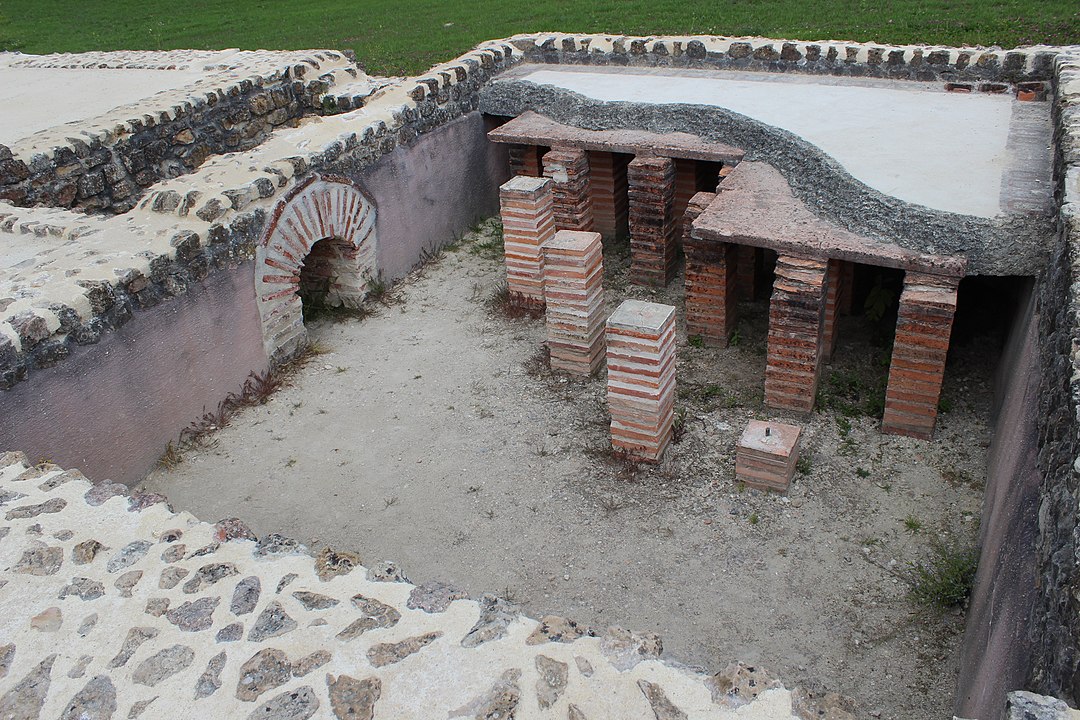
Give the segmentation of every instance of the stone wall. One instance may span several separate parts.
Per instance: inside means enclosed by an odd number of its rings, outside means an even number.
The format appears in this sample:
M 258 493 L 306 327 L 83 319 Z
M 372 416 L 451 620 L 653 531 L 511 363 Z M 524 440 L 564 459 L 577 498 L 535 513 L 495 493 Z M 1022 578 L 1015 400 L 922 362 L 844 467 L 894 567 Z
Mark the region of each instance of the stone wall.
M 305 720 L 309 718 L 534 718 L 579 720 L 630 717 L 784 720 L 824 717 L 818 700 L 803 690 L 790 691 L 759 669 L 736 664 L 714 675 L 661 661 L 662 640 L 653 633 L 636 634 L 620 628 L 595 628 L 561 617 L 527 618 L 508 599 L 488 594 L 474 600 L 439 582 L 414 587 L 392 562 L 363 561 L 357 553 L 323 548 L 318 553 L 275 533 L 259 539 L 236 517 L 210 524 L 170 510 L 159 495 L 127 495 L 125 487 L 107 482 L 92 484 L 79 472 L 44 463 L 33 467 L 21 453 L 0 454 L 0 716 L 23 718 L 261 718 L 267 720 Z
M 1042 477 L 1038 515 L 1037 574 L 1038 601 L 1033 609 L 1033 645 L 1036 649 L 1031 679 L 1032 689 L 1061 697 L 1075 704 L 1080 698 L 1080 591 L 1078 505 L 1080 501 L 1080 56 L 1058 57 L 1055 112 L 1056 151 L 1055 175 L 1061 206 L 1052 262 L 1044 274 L 1039 292 L 1041 385 L 1038 418 L 1038 467 Z
M 195 171 L 210 155 L 249 150 L 263 142 L 275 128 L 293 124 L 306 115 L 346 111 L 357 102 L 329 94 L 335 83 L 360 75 L 345 56 L 335 51 L 313 51 L 309 53 L 252 53 L 253 57 L 233 57 L 228 72 L 210 72 L 203 81 L 85 123 L 81 132 L 67 128 L 59 136 L 53 128 L 16 143 L 13 148 L 0 145 L 0 199 L 22 206 L 45 206 L 122 213 L 132 209 L 149 185 Z M 60 56 L 67 60 L 50 62 L 48 56 L 17 62 L 12 67 L 86 68 L 83 56 Z M 127 53 L 98 53 L 89 67 L 115 69 L 148 66 L 123 61 Z M 174 53 L 159 53 L 166 59 Z M 157 65 L 155 69 L 174 67 Z
M 962 649 L 956 711 L 959 717 L 998 720 L 1003 717 L 1006 692 L 1026 687 L 1034 650 L 1031 633 L 1031 608 L 1039 598 L 1035 583 L 1035 552 L 1040 479 L 1037 463 L 1039 392 L 1039 322 L 1035 312 L 1036 297 L 1030 290 L 1016 315 L 995 379 L 996 410 L 995 431 L 989 453 L 979 542 L 981 558 L 968 611 Z
M 507 41 L 520 51 L 526 62 L 789 72 L 926 81 L 944 81 L 966 85 L 963 89 L 987 92 L 1005 92 L 1005 83 L 1034 83 L 1027 87 L 1043 92 L 1054 71 L 1054 59 L 1061 48 L 1038 46 L 1008 50 L 997 48 L 961 48 L 918 45 L 894 46 L 871 43 L 786 41 L 768 38 L 626 36 L 568 34 L 515 35 Z

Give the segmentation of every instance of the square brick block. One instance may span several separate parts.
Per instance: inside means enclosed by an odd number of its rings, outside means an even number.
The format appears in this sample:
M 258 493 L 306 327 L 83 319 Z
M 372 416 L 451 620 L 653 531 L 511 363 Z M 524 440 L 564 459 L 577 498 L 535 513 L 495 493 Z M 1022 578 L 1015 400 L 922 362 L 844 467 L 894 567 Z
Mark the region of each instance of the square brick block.
M 751 420 L 738 443 L 736 450 L 736 479 L 749 486 L 762 489 L 786 492 L 794 473 L 799 454 L 801 428 L 797 426 L 765 421 Z

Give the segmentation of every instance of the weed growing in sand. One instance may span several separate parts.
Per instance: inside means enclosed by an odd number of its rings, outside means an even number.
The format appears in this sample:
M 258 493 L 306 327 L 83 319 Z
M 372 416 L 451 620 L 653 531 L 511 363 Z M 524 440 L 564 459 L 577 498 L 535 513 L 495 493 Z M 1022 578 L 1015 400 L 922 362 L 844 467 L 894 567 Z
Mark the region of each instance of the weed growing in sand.
M 857 467 L 855 471 L 856 475 L 860 478 L 866 478 L 870 476 L 871 472 L 863 467 Z
M 545 305 L 543 301 L 528 297 L 520 293 L 510 291 L 505 281 L 496 285 L 486 301 L 487 307 L 494 313 L 511 320 L 526 318 L 537 320 L 545 315 Z
M 757 512 L 752 512 L 749 517 L 749 523 L 752 525 L 756 525 L 760 522 L 760 518 Z
M 910 585 L 909 598 L 918 605 L 944 610 L 956 607 L 966 607 L 973 585 L 978 563 L 978 552 L 976 546 L 948 545 L 936 540 L 931 546 L 931 554 L 928 558 L 909 564 L 906 578 Z
M 801 475 L 809 475 L 812 470 L 813 461 L 811 453 L 805 453 L 800 456 L 796 463 L 796 471 Z
M 903 522 L 905 529 L 912 534 L 917 534 L 922 530 L 923 526 L 922 522 L 912 515 L 908 515 Z
M 688 346 L 695 348 L 700 349 L 705 347 L 705 343 L 704 338 L 700 335 L 696 334 L 688 336 L 687 340 Z

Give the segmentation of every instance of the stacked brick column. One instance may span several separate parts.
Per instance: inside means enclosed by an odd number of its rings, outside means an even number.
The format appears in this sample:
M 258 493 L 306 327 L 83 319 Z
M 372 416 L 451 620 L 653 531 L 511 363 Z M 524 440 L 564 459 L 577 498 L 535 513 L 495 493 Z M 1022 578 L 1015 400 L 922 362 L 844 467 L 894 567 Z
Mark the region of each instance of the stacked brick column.
M 542 156 L 542 148 L 532 145 L 522 145 L 514 144 L 509 146 L 508 150 L 511 172 L 511 176 L 520 176 L 543 177 Z
M 908 272 L 900 299 L 896 333 L 890 370 L 882 429 L 885 433 L 930 439 L 933 433 L 957 300 L 958 279 Z
M 696 239 L 691 236 L 692 223 L 715 197 L 715 193 L 702 192 L 693 196 L 689 202 L 684 217 L 683 245 L 686 259 L 685 293 L 687 334 L 700 336 L 708 344 L 726 347 L 735 328 L 737 303 L 736 292 L 736 271 L 738 246 L 728 243 Z
M 555 222 L 557 230 L 592 231 L 594 226 L 592 209 L 589 196 L 589 166 L 587 154 L 584 150 L 569 148 L 554 148 L 543 156 L 543 174 L 554 181 L 554 212 Z
M 839 290 L 838 307 L 840 315 L 851 315 L 852 313 L 854 298 L 854 285 L 855 263 L 851 262 L 842 262 L 839 275 Z
M 737 251 L 737 294 L 739 299 L 752 301 L 756 298 L 757 260 L 758 249 L 752 246 L 740 245 Z
M 605 239 L 613 238 L 625 231 L 627 220 L 627 180 L 624 156 L 618 156 L 608 152 L 589 152 L 589 194 L 593 212 L 594 230 L 601 233 Z
M 543 246 L 544 264 L 544 294 L 547 307 L 546 312 L 547 341 L 550 351 L 551 367 L 579 375 L 590 375 L 598 368 L 604 359 L 602 269 L 601 235 L 591 232 L 559 231 Z
M 501 216 L 504 233 L 504 254 L 507 272 L 507 284 L 511 293 L 517 293 L 540 302 L 544 301 L 543 282 L 543 255 L 542 246 L 554 236 L 552 182 L 546 178 L 517 176 L 500 187 Z
M 698 164 L 695 160 L 678 159 L 674 161 L 676 166 L 675 195 L 673 211 L 676 220 L 683 217 L 691 199 L 697 192 L 699 172 Z
M 673 159 L 646 156 L 634 158 L 628 166 L 629 200 L 629 220 L 631 239 L 631 257 L 630 280 L 636 284 L 664 288 L 675 274 L 676 241 L 679 231 L 674 216 L 675 168 Z
M 837 321 L 842 289 L 841 283 L 842 261 L 834 260 L 829 260 L 826 281 L 827 285 L 823 325 L 821 355 L 821 362 L 829 362 L 835 349 L 837 337 Z
M 817 387 L 827 279 L 827 261 L 781 256 L 777 260 L 770 310 L 767 364 L 765 378 L 765 403 L 770 408 L 802 412 L 812 412 Z
M 675 393 L 675 310 L 672 306 L 626 299 L 608 319 L 606 328 L 608 381 L 607 389 L 613 447 L 637 459 L 649 462 L 658 462 L 671 439 Z

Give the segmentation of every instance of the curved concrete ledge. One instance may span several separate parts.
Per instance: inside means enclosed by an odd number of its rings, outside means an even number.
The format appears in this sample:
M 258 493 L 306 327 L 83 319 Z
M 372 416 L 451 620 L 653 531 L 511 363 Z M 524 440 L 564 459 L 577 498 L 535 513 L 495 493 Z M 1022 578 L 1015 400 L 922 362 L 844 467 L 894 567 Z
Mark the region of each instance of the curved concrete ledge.
M 1019 216 L 990 219 L 939 211 L 905 202 L 879 192 L 851 176 L 837 161 L 797 135 L 726 109 L 703 105 L 608 102 L 595 100 L 569 90 L 521 81 L 498 81 L 480 91 L 480 110 L 493 115 L 516 116 L 530 109 L 565 124 L 590 130 L 641 129 L 659 133 L 684 132 L 746 150 L 746 160 L 768 162 L 783 174 L 796 196 L 822 217 L 850 231 L 922 254 L 967 256 L 969 274 L 1012 275 L 1035 275 L 1045 262 L 1045 240 L 1053 235 L 1052 218 Z

